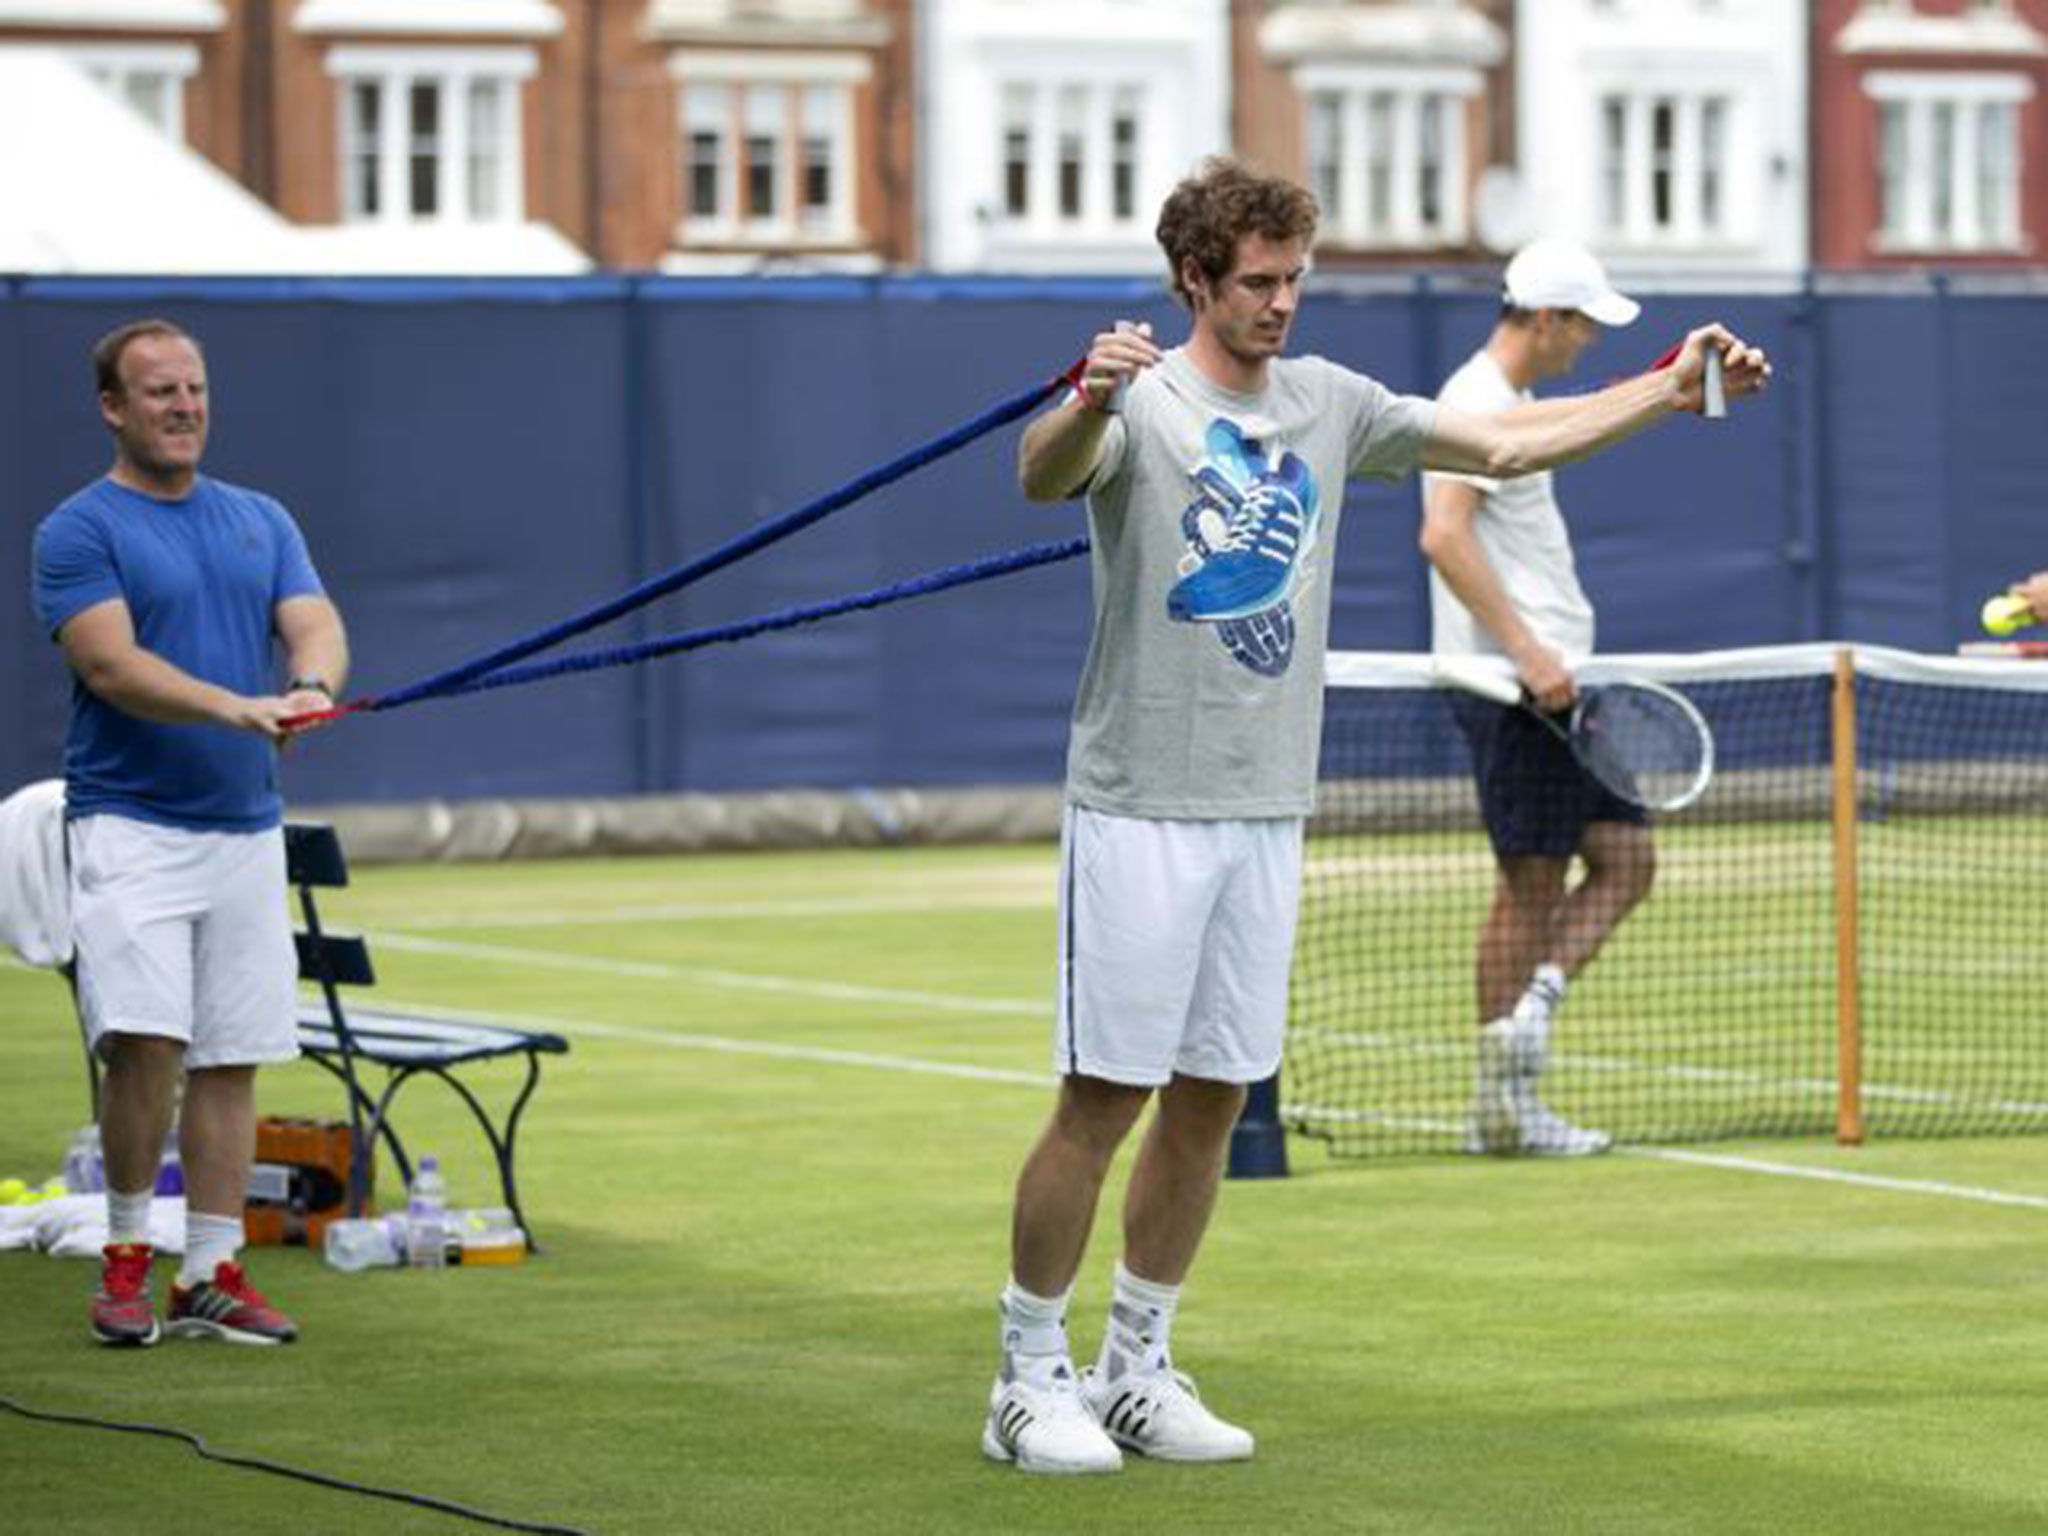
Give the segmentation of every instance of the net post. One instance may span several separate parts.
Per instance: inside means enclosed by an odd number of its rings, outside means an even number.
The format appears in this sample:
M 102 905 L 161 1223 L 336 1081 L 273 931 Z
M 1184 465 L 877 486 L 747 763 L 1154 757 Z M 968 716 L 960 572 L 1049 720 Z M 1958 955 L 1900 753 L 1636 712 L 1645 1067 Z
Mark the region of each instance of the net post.
M 1288 1177 L 1285 1135 L 1279 1116 L 1279 1077 L 1277 1073 L 1250 1086 L 1244 1106 L 1232 1131 L 1228 1148 L 1227 1177 L 1235 1179 Z
M 1839 1145 L 1856 1146 L 1864 1142 L 1861 1088 L 1860 975 L 1858 911 L 1857 834 L 1858 817 L 1855 670 L 1853 652 L 1845 647 L 1836 652 L 1832 693 L 1832 829 L 1836 954 L 1837 1076 L 1836 1137 Z

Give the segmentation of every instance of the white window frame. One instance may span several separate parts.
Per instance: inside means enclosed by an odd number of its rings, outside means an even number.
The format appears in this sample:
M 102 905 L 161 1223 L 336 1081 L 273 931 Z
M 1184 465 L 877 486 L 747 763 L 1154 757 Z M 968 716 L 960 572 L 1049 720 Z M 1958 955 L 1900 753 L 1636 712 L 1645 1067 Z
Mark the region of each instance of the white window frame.
M 733 142 L 734 91 L 725 82 L 686 82 L 680 97 L 680 113 L 684 177 L 682 218 L 685 228 L 702 233 L 728 230 L 736 223 L 738 201 L 735 185 L 737 170 Z M 710 166 L 713 184 L 712 209 L 704 213 L 696 209 L 696 139 L 700 133 L 714 136 Z
M 1606 75 L 1592 82 L 1589 94 L 1594 185 L 1598 189 L 1591 219 L 1595 237 L 1605 249 L 1671 253 L 1734 248 L 1754 240 L 1754 166 L 1755 106 L 1749 94 L 1724 81 L 1684 82 L 1661 75 L 1637 82 Z M 1661 220 L 1654 206 L 1658 167 L 1654 139 L 1656 114 L 1667 108 L 1670 115 L 1669 208 Z M 1621 111 L 1622 138 L 1617 166 L 1608 130 L 1616 103 Z M 1706 152 L 1709 123 L 1716 127 L 1720 161 L 1709 166 Z M 1610 206 L 1617 170 L 1621 207 Z M 1707 222 L 1710 179 L 1716 220 Z
M 559 7 L 550 0 L 301 0 L 291 22 L 295 31 L 307 35 L 485 37 L 500 40 L 538 40 L 562 35 L 566 26 Z
M 2019 72 L 1871 71 L 1862 84 L 1881 117 L 1878 139 L 1879 217 L 1871 245 L 1878 253 L 2016 253 L 2028 250 L 2023 208 L 2027 147 L 2021 129 L 2024 105 L 2036 95 L 2033 79 Z M 2012 123 L 2008 150 L 2012 172 L 1996 208 L 1986 208 L 1981 175 L 1982 120 L 1990 109 L 2004 109 Z M 1883 125 L 1892 111 L 1902 131 L 1903 166 L 1887 162 Z M 1936 165 L 1935 113 L 1945 107 L 1952 113 L 1946 168 Z M 1939 191 L 1946 191 L 1950 229 L 1944 234 L 1935 215 Z M 1900 194 L 1904 206 L 1893 206 L 1892 187 Z
M 1146 211 L 1140 206 L 1148 139 L 1156 119 L 1155 99 L 1149 81 L 1122 75 L 1033 75 L 997 77 L 992 83 L 999 104 L 995 145 L 997 198 L 993 221 L 1007 238 L 1038 242 L 1127 240 L 1145 234 Z M 1014 106 L 1021 104 L 1028 151 L 1022 212 L 1009 208 L 1009 144 Z M 1124 116 L 1136 125 L 1126 164 L 1133 189 L 1129 210 L 1118 213 L 1116 183 L 1119 155 L 1116 124 Z M 1079 197 L 1071 212 L 1064 206 L 1070 147 L 1079 151 L 1073 158 Z
M 219 32 L 227 26 L 226 8 L 217 0 L 0 0 L 0 26 L 141 31 Z
M 862 245 L 865 239 L 857 218 L 854 184 L 858 163 L 853 93 L 873 75 L 867 55 L 854 53 L 676 51 L 671 53 L 667 69 L 677 88 L 678 153 L 684 176 L 682 211 L 674 239 L 682 246 L 792 246 L 837 248 Z M 702 127 L 690 104 L 709 87 L 724 92 L 720 211 L 710 218 L 695 214 L 691 203 L 692 134 Z M 749 104 L 762 91 L 775 91 L 781 98 L 775 167 L 775 215 L 767 219 L 755 215 L 748 204 Z M 829 202 L 821 212 L 805 204 L 807 145 L 821 126 L 828 149 Z
M 1340 103 L 1334 206 L 1324 206 L 1319 238 L 1327 244 L 1374 249 L 1415 249 L 1461 245 L 1468 239 L 1470 149 L 1467 142 L 1467 108 L 1485 87 L 1481 71 L 1467 68 L 1396 68 L 1306 64 L 1295 72 L 1295 83 L 1305 102 L 1335 97 Z M 1435 219 L 1426 217 L 1423 198 L 1425 114 L 1434 118 L 1439 152 L 1434 169 L 1438 206 Z M 1386 124 L 1386 132 L 1374 131 L 1374 121 Z
M 186 141 L 184 102 L 186 84 L 199 73 L 200 53 L 192 44 L 114 44 L 66 43 L 62 50 L 81 70 L 176 142 Z M 154 115 L 136 106 L 130 94 L 131 83 L 140 78 L 160 82 L 162 112 Z
M 537 73 L 537 54 L 522 47 L 423 48 L 359 45 L 329 49 L 326 72 L 338 82 L 337 133 L 342 222 L 417 225 L 517 224 L 524 221 L 523 84 Z M 491 81 L 499 86 L 499 143 L 502 151 L 497 173 L 497 209 L 487 220 L 476 216 L 470 202 L 470 94 L 473 83 Z M 415 83 L 440 87 L 439 200 L 431 216 L 411 212 L 409 101 Z M 351 173 L 355 135 L 352 100 L 356 84 L 375 83 L 383 92 L 377 149 L 380 207 L 373 216 L 359 209 Z

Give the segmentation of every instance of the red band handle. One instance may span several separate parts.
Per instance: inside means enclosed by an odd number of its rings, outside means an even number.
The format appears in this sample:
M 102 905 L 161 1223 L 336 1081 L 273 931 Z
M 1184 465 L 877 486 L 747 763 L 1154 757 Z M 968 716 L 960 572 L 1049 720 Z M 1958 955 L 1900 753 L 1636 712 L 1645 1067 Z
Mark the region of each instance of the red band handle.
M 280 727 L 288 733 L 293 733 L 319 725 L 325 724 L 353 713 L 362 712 L 374 707 L 375 700 L 363 699 L 319 710 L 283 717 L 279 722 Z

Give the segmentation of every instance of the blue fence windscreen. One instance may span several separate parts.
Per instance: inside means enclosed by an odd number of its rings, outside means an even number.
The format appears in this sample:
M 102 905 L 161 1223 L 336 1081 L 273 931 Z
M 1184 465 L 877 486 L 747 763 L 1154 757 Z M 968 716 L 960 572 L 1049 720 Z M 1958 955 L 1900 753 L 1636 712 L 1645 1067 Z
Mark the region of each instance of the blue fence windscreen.
M 271 491 L 292 507 L 352 631 L 357 693 L 378 694 L 579 610 L 825 491 L 1065 367 L 1112 318 L 1146 318 L 1170 341 L 1185 322 L 1151 283 L 916 280 L 695 282 L 601 278 L 556 283 L 24 282 L 0 286 L 0 468 L 8 511 L 0 577 L 16 593 L 0 701 L 14 727 L 0 746 L 1 788 L 59 771 L 69 677 L 27 604 L 29 539 L 40 517 L 109 461 L 86 358 L 93 339 L 127 318 L 161 312 L 205 343 L 215 400 L 208 473 Z M 1981 597 L 2047 562 L 2048 434 L 2039 430 L 2038 358 L 2048 352 L 2048 297 L 1963 295 L 1938 286 L 1920 294 L 1653 295 L 1636 327 L 1605 335 L 1582 366 L 1581 386 L 1638 370 L 1694 322 L 1717 317 L 1772 351 L 1779 373 L 1770 397 L 1723 422 L 1676 421 L 1558 475 L 1604 650 L 1689 650 L 1836 637 L 1941 652 L 1969 635 Z M 292 758 L 287 790 L 298 803 L 878 785 L 1046 784 L 1057 780 L 1090 615 L 1085 561 L 1071 561 L 928 599 L 663 661 L 352 719 Z M 962 560 L 1085 531 L 1079 506 L 1032 506 L 1015 489 L 1013 427 L 581 643 L 612 645 L 822 600 Z M 1428 394 L 1488 333 L 1492 298 L 1419 281 L 1403 290 L 1312 294 L 1296 342 L 1407 391 Z M 1416 486 L 1352 485 L 1336 572 L 1332 644 L 1363 649 L 1426 649 L 1429 622 Z

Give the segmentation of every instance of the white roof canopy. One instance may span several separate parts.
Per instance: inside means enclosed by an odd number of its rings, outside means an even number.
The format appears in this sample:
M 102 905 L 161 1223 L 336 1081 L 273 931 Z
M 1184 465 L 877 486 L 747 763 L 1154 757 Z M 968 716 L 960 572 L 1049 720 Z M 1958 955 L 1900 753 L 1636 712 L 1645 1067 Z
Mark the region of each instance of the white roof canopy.
M 0 46 L 0 272 L 175 275 L 365 275 L 369 274 L 564 275 L 588 271 L 592 264 L 583 253 L 551 227 L 537 223 L 468 226 L 352 224 L 318 227 L 295 226 L 195 151 L 171 139 L 87 77 L 56 48 Z

